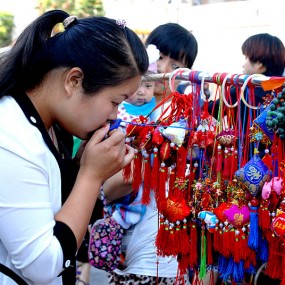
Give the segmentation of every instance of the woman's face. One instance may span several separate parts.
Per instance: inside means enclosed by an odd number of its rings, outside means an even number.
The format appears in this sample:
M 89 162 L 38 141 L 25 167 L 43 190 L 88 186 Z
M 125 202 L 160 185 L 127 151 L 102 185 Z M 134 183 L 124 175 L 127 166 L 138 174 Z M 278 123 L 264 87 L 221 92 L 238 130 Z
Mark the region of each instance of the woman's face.
M 170 73 L 174 71 L 175 69 L 180 68 L 185 68 L 186 66 L 180 61 L 170 58 L 172 57 L 167 56 L 162 53 L 160 53 L 160 57 L 157 61 L 157 65 L 158 73 Z M 171 93 L 170 89 L 168 85 L 168 80 L 162 81 L 164 80 L 160 81 L 156 81 L 155 88 L 155 94 L 156 96 L 163 95 L 167 96 Z M 174 88 L 176 89 L 177 85 L 178 87 L 179 81 L 175 80 L 175 84 Z
M 245 55 L 245 60 L 242 67 L 243 67 L 243 74 L 250 74 L 248 75 L 257 74 L 261 74 L 265 72 L 266 70 L 266 69 L 263 64 L 258 61 L 257 62 L 253 62 L 246 56 Z
M 119 85 L 112 87 L 107 87 L 98 93 L 93 95 L 91 94 L 87 96 L 80 94 L 74 94 L 71 99 L 71 105 L 64 119 L 65 123 L 63 127 L 72 134 L 82 139 L 88 139 L 96 129 L 101 127 L 111 120 L 115 120 L 117 117 L 118 105 L 133 94 L 138 88 L 141 82 L 142 76 L 137 76 L 137 77 L 130 79 Z

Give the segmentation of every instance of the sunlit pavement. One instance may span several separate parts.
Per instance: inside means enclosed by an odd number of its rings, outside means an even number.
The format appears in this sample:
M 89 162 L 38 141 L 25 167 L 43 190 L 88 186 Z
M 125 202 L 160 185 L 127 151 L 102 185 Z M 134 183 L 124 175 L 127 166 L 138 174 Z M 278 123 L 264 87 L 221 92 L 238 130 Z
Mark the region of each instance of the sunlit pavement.
M 88 285 L 108 285 L 107 273 L 104 271 L 97 269 L 93 267 L 91 267 L 90 280 L 90 284 Z

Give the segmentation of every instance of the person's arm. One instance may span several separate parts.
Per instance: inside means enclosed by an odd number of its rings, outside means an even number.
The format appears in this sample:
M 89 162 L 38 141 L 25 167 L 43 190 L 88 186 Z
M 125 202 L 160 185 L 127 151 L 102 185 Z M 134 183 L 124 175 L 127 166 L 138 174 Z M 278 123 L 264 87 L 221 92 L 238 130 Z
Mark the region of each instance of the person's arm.
M 131 179 L 127 181 L 126 182 L 123 176 L 123 170 L 120 171 L 113 176 L 106 180 L 103 187 L 104 195 L 105 193 L 106 202 L 109 203 L 123 197 L 124 196 L 129 194 L 133 191 L 132 187 L 132 183 Z
M 103 128 L 97 131 L 87 144 L 83 153 L 80 164 L 80 169 L 74 186 L 71 193 L 61 208 L 60 173 L 51 154 L 41 142 L 34 144 L 35 136 L 33 127 L 31 134 L 26 131 L 23 138 L 18 139 L 17 145 L 14 138 L 1 142 L 3 147 L 0 151 L 1 161 L 0 166 L 1 170 L 1 177 L 0 222 L 1 226 L 0 231 L 1 241 L 9 253 L 13 263 L 26 277 L 37 283 L 44 283 L 48 280 L 54 280 L 68 264 L 81 244 L 87 228 L 96 201 L 103 182 L 126 166 L 133 158 L 134 152 L 132 148 L 125 146 L 124 134 L 120 131 L 115 131 L 106 140 L 102 141 L 109 129 Z M 15 165 L 19 168 L 25 171 L 15 171 Z M 46 263 L 51 265 L 47 268 Z M 24 147 L 25 151 L 21 151 Z
M 72 191 L 60 210 L 55 217 L 55 221 L 61 221 L 70 227 L 76 238 L 78 247 L 80 246 L 86 231 L 95 203 L 100 191 L 103 182 L 111 177 L 130 163 L 134 155 L 134 150 L 125 144 L 125 137 L 123 132 L 119 130 L 112 131 L 107 139 L 103 140 L 107 133 L 108 133 L 109 127 L 98 129 L 85 146 L 80 162 L 80 168 Z

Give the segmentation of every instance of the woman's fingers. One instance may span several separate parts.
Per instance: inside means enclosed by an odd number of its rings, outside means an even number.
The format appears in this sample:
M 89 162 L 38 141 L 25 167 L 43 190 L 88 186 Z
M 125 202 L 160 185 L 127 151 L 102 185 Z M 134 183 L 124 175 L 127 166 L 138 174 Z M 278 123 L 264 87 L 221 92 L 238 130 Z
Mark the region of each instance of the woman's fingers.
M 97 176 L 102 180 L 107 179 L 114 174 L 122 169 L 131 162 L 134 156 L 134 149 L 131 147 L 125 144 L 125 136 L 123 131 L 119 129 L 114 130 L 108 134 L 109 126 L 108 127 L 104 127 L 96 131 L 86 145 L 83 155 L 82 154 L 81 166 L 87 167 L 89 173 L 93 173 L 94 177 Z
M 126 150 L 124 167 L 130 163 L 131 163 L 132 159 L 133 160 L 135 152 L 134 148 L 130 147 L 132 146 L 126 145 Z

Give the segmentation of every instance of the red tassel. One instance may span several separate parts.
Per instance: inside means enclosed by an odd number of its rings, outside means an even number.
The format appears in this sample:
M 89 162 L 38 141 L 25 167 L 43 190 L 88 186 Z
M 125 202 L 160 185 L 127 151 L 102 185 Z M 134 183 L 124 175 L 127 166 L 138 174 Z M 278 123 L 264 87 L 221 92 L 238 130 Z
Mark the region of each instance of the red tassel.
M 129 181 L 130 177 L 131 179 L 132 171 L 132 163 L 129 163 L 128 165 L 123 168 L 123 172 L 122 173 L 124 180 L 125 181 Z
M 222 168 L 222 149 L 221 145 L 218 145 L 217 148 L 216 163 L 216 172 L 218 172 L 216 173 L 221 172 Z
M 158 150 L 159 149 L 155 148 L 153 150 L 154 155 L 153 158 L 153 165 L 151 173 L 151 190 L 155 191 L 156 193 L 157 189 L 158 182 L 159 170 L 159 163 Z
M 164 219 L 163 215 L 160 214 L 159 217 L 160 215 L 159 219 L 160 223 L 155 243 L 157 248 L 157 254 L 160 256 L 165 256 L 165 248 L 167 248 L 167 243 L 169 239 L 169 232 L 170 234 L 169 227 L 169 222 L 165 219 Z
M 240 235 L 239 242 L 239 246 L 241 249 L 239 253 L 240 257 L 240 259 L 246 260 L 247 259 L 249 255 L 249 251 L 251 250 L 248 245 L 248 237 L 243 231 Z
M 222 255 L 224 255 L 226 257 L 230 257 L 231 253 L 232 249 L 233 250 L 232 246 L 234 239 L 234 233 L 230 230 L 228 226 L 225 226 L 223 236 L 222 251 Z
M 170 191 L 171 193 L 174 188 L 176 177 L 175 165 L 172 165 L 170 168 L 169 181 L 168 186 L 169 184 L 169 193 Z
M 182 146 L 178 148 L 177 153 L 177 166 L 176 164 L 177 169 L 177 173 L 176 175 L 180 178 L 185 178 L 186 164 L 187 150 Z
M 158 188 L 156 194 L 156 198 L 157 206 L 159 210 L 160 212 L 161 210 L 161 203 L 163 203 L 165 201 L 166 197 L 166 185 L 168 173 L 167 172 L 167 168 L 165 165 L 165 163 L 161 163 L 161 166 L 159 170 L 159 175 Z
M 164 256 L 173 256 L 177 254 L 177 247 L 176 249 L 177 244 L 175 244 L 175 228 L 174 224 L 170 222 L 168 226 L 168 235 L 163 237 L 163 240 L 160 245 L 158 245 L 156 246 L 160 248 L 161 255 Z
M 185 218 L 182 223 L 178 221 L 176 225 L 176 234 L 175 239 L 176 237 L 175 243 L 176 243 L 178 247 L 177 250 L 177 254 L 187 255 L 185 254 L 189 253 L 189 249 L 190 245 L 189 238 L 187 231 L 187 221 Z
M 133 176 L 132 187 L 134 191 L 138 191 L 140 186 L 142 182 L 142 154 L 136 150 L 135 156 L 133 162 L 134 160 L 133 172 Z
M 220 232 L 218 227 L 215 227 L 214 235 L 213 240 L 213 247 L 216 252 L 220 252 Z
M 174 187 L 170 188 L 169 189 L 169 197 L 172 198 L 173 196 L 179 199 L 181 198 L 185 198 L 184 196 L 184 192 L 186 192 L 187 185 L 185 176 L 186 172 L 186 162 L 187 152 L 185 148 L 181 146 L 181 147 L 178 148 L 177 153 L 176 173 L 176 179 L 174 183 Z
M 128 165 L 123 168 L 122 173 L 124 181 L 128 182 L 130 179 L 132 175 L 132 163 L 129 163 Z M 126 140 L 127 142 L 127 139 Z
M 259 210 L 258 208 L 259 222 L 259 226 L 263 231 L 270 230 L 271 224 L 270 217 L 270 213 L 268 209 L 268 200 L 263 200 L 261 205 L 260 206 Z
M 233 255 L 233 253 L 235 242 L 235 229 L 233 228 L 231 228 L 229 232 L 229 247 L 230 255 Z
M 177 253 L 177 244 L 175 242 L 175 225 L 172 223 L 170 223 L 169 228 L 169 237 L 165 251 L 167 257 L 168 256 L 175 256 Z
M 267 149 L 265 149 L 265 154 L 263 158 L 262 159 L 262 160 L 267 167 L 272 170 L 272 157 L 269 153 L 269 150 Z
M 178 258 L 178 266 L 179 274 L 181 275 L 185 275 L 187 273 L 188 267 L 188 262 L 189 256 L 187 255 L 179 255 Z
M 246 249 L 241 246 L 244 246 L 243 239 L 244 239 L 243 232 L 242 234 L 241 229 L 238 229 L 237 231 L 236 229 L 235 242 L 233 246 L 233 258 L 236 263 L 239 263 L 241 259 L 244 259 L 242 255 L 244 250 Z
M 282 259 L 280 252 L 282 252 L 280 249 L 281 239 L 275 236 L 275 238 L 272 233 L 273 232 L 269 232 L 266 236 L 269 246 L 269 256 L 267 264 L 266 273 L 269 276 L 274 279 L 281 279 L 283 278 Z
M 225 147 L 224 154 L 224 160 L 223 175 L 224 178 L 229 178 L 230 172 L 230 153 L 228 149 L 226 148 Z
M 237 169 L 237 151 L 232 147 L 230 150 L 230 176 L 231 181 Z
M 142 195 L 142 204 L 147 205 L 150 203 L 150 184 L 151 178 L 150 180 L 151 174 L 151 170 L 150 157 L 148 156 L 146 157 L 144 157 L 144 187 Z
M 193 224 L 191 225 L 190 234 L 190 249 L 189 262 L 189 266 L 190 268 L 194 268 L 198 263 L 197 256 L 197 229 L 195 224 Z
M 285 285 L 285 259 L 284 244 L 284 239 L 283 241 L 282 250 L 281 255 L 282 253 L 282 270 L 283 268 L 282 273 L 282 277 L 280 285 Z
M 233 155 L 233 162 L 232 167 L 233 165 L 232 170 L 232 175 L 234 175 L 234 174 L 238 169 L 238 152 L 235 148 L 234 150 Z

